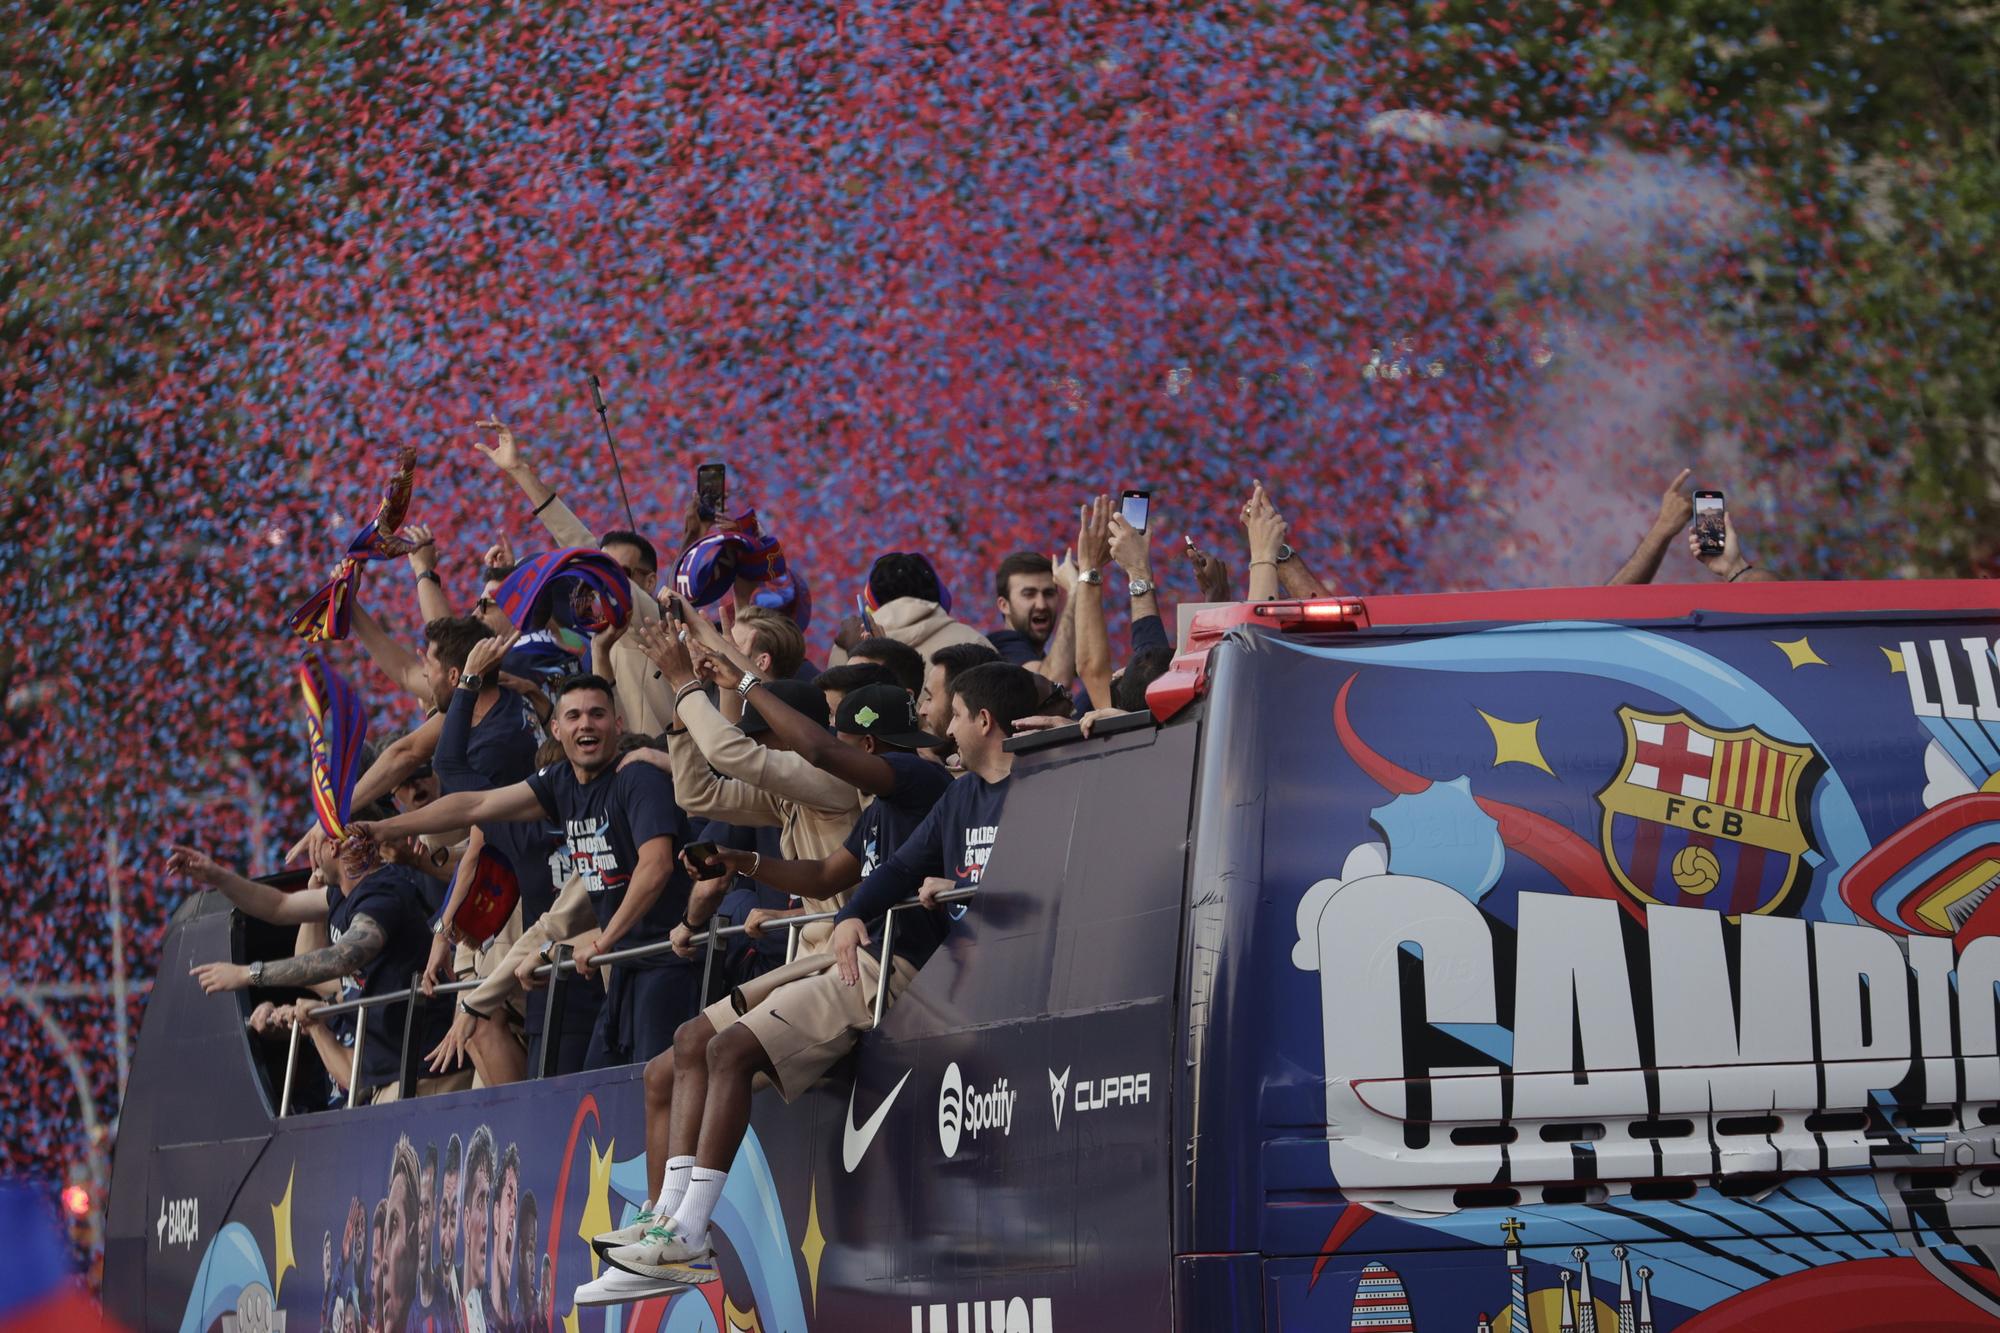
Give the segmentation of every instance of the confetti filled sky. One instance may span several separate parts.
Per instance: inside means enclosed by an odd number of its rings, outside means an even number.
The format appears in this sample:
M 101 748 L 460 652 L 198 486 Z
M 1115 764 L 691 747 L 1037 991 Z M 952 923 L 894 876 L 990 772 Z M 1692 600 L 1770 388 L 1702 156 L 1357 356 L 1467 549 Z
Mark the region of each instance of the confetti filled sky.
M 117 950 L 142 983 L 184 885 L 163 875 L 163 843 L 185 835 L 260 871 L 307 825 L 303 731 L 282 615 L 323 578 L 407 445 L 419 458 L 410 518 L 437 530 L 450 597 L 468 604 L 487 543 L 544 544 L 520 496 L 472 447 L 479 417 L 501 416 L 586 523 L 622 527 L 618 489 L 586 379 L 600 376 L 638 528 L 674 549 L 697 462 L 720 459 L 826 607 L 846 604 L 878 552 L 921 548 L 982 620 L 989 568 L 1010 549 L 1066 547 L 1085 494 L 1145 484 L 1168 541 L 1186 532 L 1243 568 L 1237 506 L 1260 477 L 1325 575 L 1358 592 L 1599 581 L 1618 564 L 1679 465 L 1725 491 L 1756 549 L 1799 576 L 1910 572 L 1958 557 L 1937 526 L 1970 516 L 1958 474 L 1920 448 L 1992 352 L 1965 332 L 1985 297 L 1964 279 L 1990 261 L 1993 172 L 1950 166 L 1948 100 L 1915 95 L 1911 50 L 1977 67 L 1979 35 L 1897 30 L 1898 7 L 1654 5 L 1621 20 L 1603 3 L 1344 5 L 947 4 L 284 7 L 202 0 L 180 7 L 85 3 L 11 16 L 1 148 L 0 604 L 17 630 L 0 649 L 0 884 L 19 921 L 0 958 L 15 984 L 108 982 Z M 54 1175 L 79 1153 L 74 1088 L 44 1029 L 8 1018 L 5 1169 Z M 49 1012 L 86 1054 L 91 1098 L 116 1112 L 116 1021 L 107 999 L 56 995 Z M 361 596 L 405 637 L 419 625 L 400 563 L 372 570 Z M 389 736 L 417 720 L 347 645 L 334 646 Z

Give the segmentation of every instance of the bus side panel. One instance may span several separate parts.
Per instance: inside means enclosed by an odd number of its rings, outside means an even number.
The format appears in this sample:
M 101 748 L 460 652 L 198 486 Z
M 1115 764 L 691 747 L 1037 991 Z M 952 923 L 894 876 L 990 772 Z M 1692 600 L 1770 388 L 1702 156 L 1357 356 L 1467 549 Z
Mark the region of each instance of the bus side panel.
M 261 1328 L 279 1311 L 292 1332 L 341 1327 L 349 1308 L 387 1301 L 392 1321 L 477 1304 L 485 1328 L 609 1330 L 673 1326 L 780 1330 L 883 1328 L 1028 1330 L 1169 1327 L 1173 1272 L 1168 1230 L 1170 1042 L 1194 728 L 1120 736 L 1022 760 L 980 897 L 883 1023 L 826 1081 L 791 1104 L 762 1091 L 716 1215 L 721 1281 L 635 1310 L 573 1310 L 570 1292 L 602 1271 L 584 1238 L 628 1221 L 646 1195 L 643 1091 L 636 1067 L 385 1105 L 269 1119 L 234 998 L 202 996 L 184 967 L 161 972 L 135 1068 L 131 1105 L 150 1119 L 152 1139 L 126 1138 L 113 1193 L 133 1217 L 146 1211 L 142 1250 L 127 1249 L 106 1283 L 136 1327 L 159 1330 Z M 229 916 L 197 912 L 174 927 L 169 958 L 229 957 Z M 268 1135 L 230 1139 L 224 1128 L 245 1122 Z
M 841 1327 L 930 1328 L 993 1327 L 997 1310 L 1011 1329 L 1016 1300 L 1036 1330 L 1043 1302 L 1056 1327 L 1166 1328 L 1169 1320 L 1172 1274 L 1168 1212 L 1171 1031 L 1196 729 L 1184 726 L 1077 743 L 1018 759 L 999 838 L 977 900 L 865 1048 L 852 1108 L 841 1091 L 821 1170 L 820 1223 L 830 1244 L 822 1282 L 840 1291 Z M 891 1099 L 880 1137 L 851 1172 L 845 1169 L 846 1124 L 860 1126 Z
M 1784 1318 L 1805 1326 L 2000 1324 L 2000 1086 L 1995 987 L 2000 978 L 2000 673 L 1992 616 L 1865 616 L 1672 625 L 1531 625 L 1428 635 L 1242 636 L 1218 650 L 1196 838 L 1188 1019 L 1196 1136 L 1189 1227 L 1200 1251 L 1258 1252 L 1272 1260 L 1271 1323 L 1358 1321 L 1366 1264 L 1379 1263 L 1448 1328 L 1513 1305 L 1511 1269 L 1522 1271 L 1527 1303 L 1559 1301 L 1564 1284 L 1614 1311 L 1624 1289 L 1660 1333 Z M 1365 1282 L 1394 1310 L 1394 1281 Z

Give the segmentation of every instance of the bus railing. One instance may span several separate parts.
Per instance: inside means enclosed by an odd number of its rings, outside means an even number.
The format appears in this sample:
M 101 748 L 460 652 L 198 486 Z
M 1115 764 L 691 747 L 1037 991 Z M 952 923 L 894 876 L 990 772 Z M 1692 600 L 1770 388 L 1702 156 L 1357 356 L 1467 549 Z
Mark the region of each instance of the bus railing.
M 349 1013 L 357 1016 L 346 1100 L 349 1109 L 356 1104 L 367 1034 L 364 1010 L 397 1003 L 434 1001 L 438 997 L 476 990 L 489 978 L 473 977 L 437 985 L 427 994 L 422 990 L 420 972 L 406 989 L 313 1007 L 310 1015 L 315 1022 Z M 527 1077 L 542 1078 L 552 1073 L 561 1026 L 563 978 L 577 969 L 567 945 L 560 945 L 555 960 L 536 967 L 531 974 L 548 980 L 548 992 L 541 1031 Z M 706 1005 L 716 955 L 721 941 L 746 934 L 749 927 L 716 916 L 705 930 L 693 934 L 688 943 L 703 950 L 703 973 L 699 999 Z M 884 1012 L 896 913 L 923 905 L 913 897 L 891 908 L 883 918 L 872 1026 L 879 1026 Z M 835 919 L 836 912 L 794 914 L 766 924 L 763 928 L 787 930 L 787 963 L 797 958 L 800 930 Z M 407 1003 L 401 1040 L 400 1097 L 414 1096 L 416 1080 L 411 1060 L 416 1003 Z M 289 1116 L 302 1026 L 295 1016 L 291 1023 L 285 1070 L 277 1114 L 280 1119 Z M 653 957 L 672 951 L 672 943 L 664 940 L 596 955 L 592 968 Z M 934 905 L 947 905 L 971 899 L 974 888 L 957 888 L 936 894 Z

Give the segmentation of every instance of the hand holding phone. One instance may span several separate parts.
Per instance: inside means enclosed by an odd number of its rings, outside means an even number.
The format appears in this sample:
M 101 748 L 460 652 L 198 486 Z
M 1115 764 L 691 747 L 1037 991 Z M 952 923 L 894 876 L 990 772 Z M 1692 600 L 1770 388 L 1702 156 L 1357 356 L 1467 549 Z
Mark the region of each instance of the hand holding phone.
M 727 466 L 722 463 L 701 464 L 697 470 L 697 505 L 700 516 L 705 520 L 712 520 L 722 515 L 727 507 Z
M 700 841 L 688 845 L 683 852 L 688 869 L 697 879 L 708 880 L 720 877 L 726 870 L 726 866 L 718 859 L 719 845 L 712 841 Z
M 1724 553 L 1726 541 L 1726 527 L 1724 497 L 1722 491 L 1701 489 L 1695 492 L 1693 525 L 1699 552 L 1704 558 Z
M 1120 514 L 1124 523 L 1135 531 L 1142 532 L 1146 530 L 1149 512 L 1150 490 L 1142 489 L 1127 489 L 1122 492 Z

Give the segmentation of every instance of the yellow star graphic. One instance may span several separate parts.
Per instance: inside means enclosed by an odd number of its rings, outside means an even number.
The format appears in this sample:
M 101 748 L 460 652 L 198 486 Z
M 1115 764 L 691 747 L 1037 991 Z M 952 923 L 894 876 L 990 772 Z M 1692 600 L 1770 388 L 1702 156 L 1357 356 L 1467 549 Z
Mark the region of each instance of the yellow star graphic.
M 1888 660 L 1890 670 L 1892 674 L 1903 674 L 1906 670 L 1905 658 L 1900 650 L 1883 647 L 1881 649 Z
M 614 1223 L 609 1206 L 610 1183 L 616 1139 L 610 1142 L 600 1157 L 594 1137 L 590 1141 L 589 1187 L 579 1223 L 578 1236 L 588 1245 L 591 1238 L 613 1228 Z M 590 1259 L 593 1281 L 600 1275 L 601 1260 L 593 1247 Z
M 1542 753 L 1537 736 L 1539 718 L 1517 723 L 1495 717 L 1482 710 L 1476 710 L 1492 731 L 1496 748 L 1494 767 L 1507 763 L 1520 763 L 1528 765 L 1555 776 Z
M 274 1232 L 273 1255 L 274 1279 L 274 1300 L 281 1292 L 284 1275 L 289 1270 L 297 1267 L 292 1234 L 291 1211 L 296 1168 L 295 1163 L 288 1175 L 287 1187 L 280 1202 L 271 1206 Z
M 1806 636 L 1794 641 L 1772 641 L 1786 656 L 1792 668 L 1796 670 L 1806 665 L 1829 665 L 1811 646 Z
M 816 1207 L 816 1177 L 812 1183 L 809 1199 L 808 1222 L 799 1248 L 807 1263 L 814 1308 L 816 1313 L 817 1275 L 825 1245 L 822 1231 L 817 1220 Z

